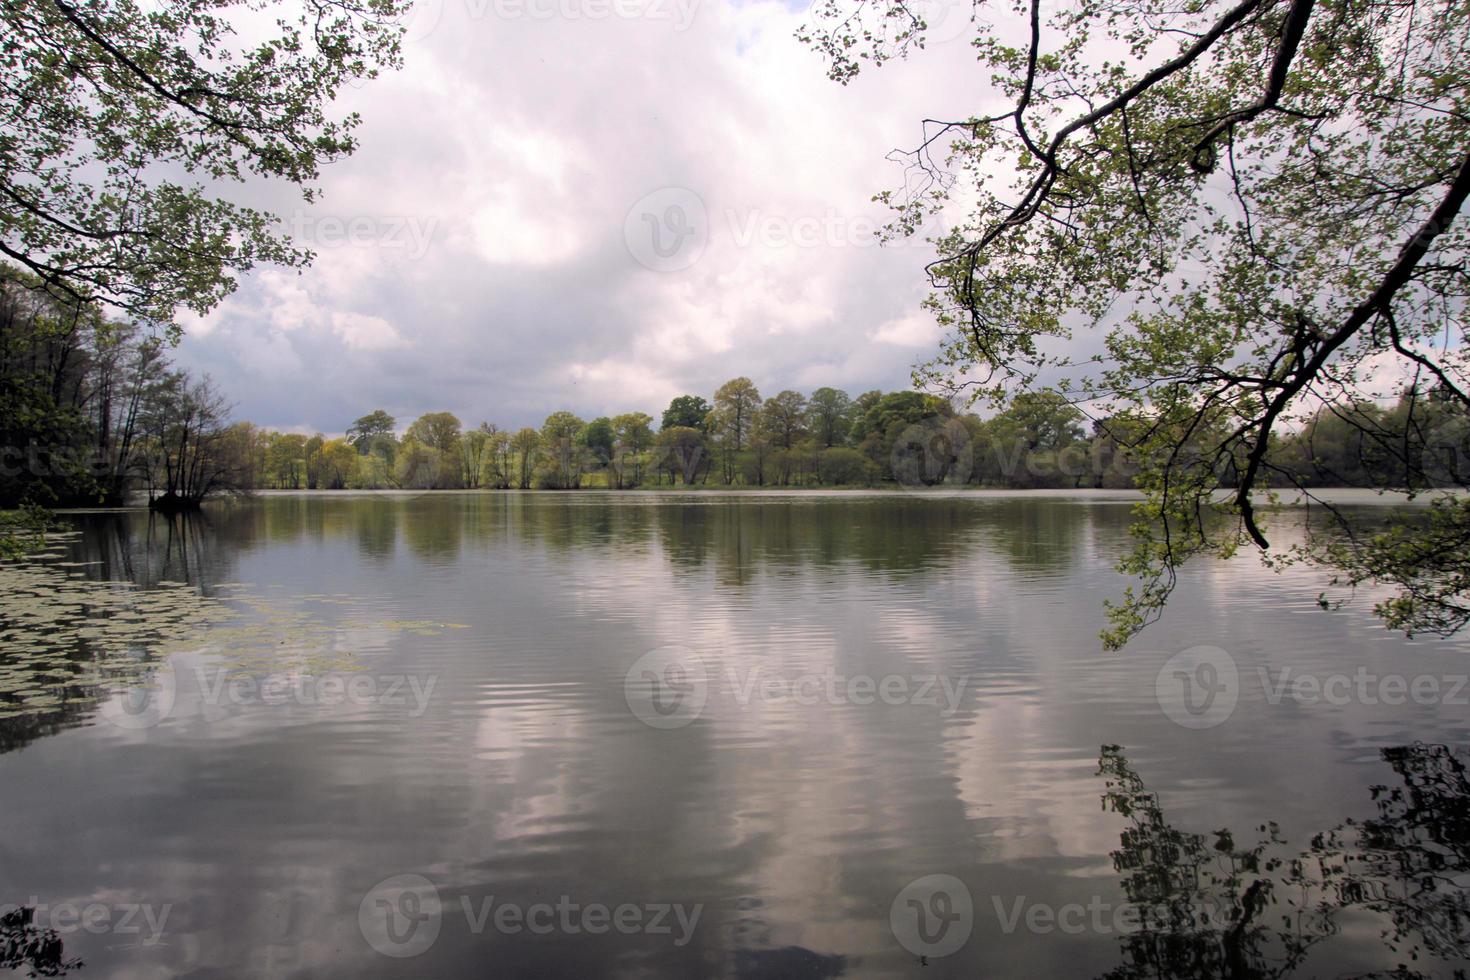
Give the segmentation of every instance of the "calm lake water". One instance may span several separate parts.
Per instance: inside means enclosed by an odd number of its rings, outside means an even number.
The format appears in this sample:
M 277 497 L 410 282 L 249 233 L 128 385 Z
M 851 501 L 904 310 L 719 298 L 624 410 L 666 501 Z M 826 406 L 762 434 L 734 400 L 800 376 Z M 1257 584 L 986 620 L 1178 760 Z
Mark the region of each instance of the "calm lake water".
M 1190 567 L 1163 620 L 1118 654 L 1101 651 L 1102 603 L 1127 584 L 1110 566 L 1127 542 L 1127 495 L 382 494 L 271 495 L 173 523 L 138 511 L 77 516 L 81 533 L 40 564 L 4 567 L 0 631 L 0 892 L 12 962 L 73 963 L 76 975 L 112 977 L 703 977 L 1221 977 L 1451 974 L 1470 965 L 1470 802 L 1466 641 L 1408 641 L 1375 625 L 1368 595 L 1324 612 L 1318 575 L 1265 571 L 1253 556 Z

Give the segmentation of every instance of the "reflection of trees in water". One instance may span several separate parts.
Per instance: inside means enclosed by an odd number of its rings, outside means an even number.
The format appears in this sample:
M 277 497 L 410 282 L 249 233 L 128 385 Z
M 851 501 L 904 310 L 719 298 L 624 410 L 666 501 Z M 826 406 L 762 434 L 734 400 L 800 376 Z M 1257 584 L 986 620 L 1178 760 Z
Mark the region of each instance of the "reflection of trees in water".
M 1470 786 L 1465 761 L 1444 745 L 1416 745 L 1386 749 L 1382 755 L 1404 782 L 1403 787 L 1373 786 L 1372 793 L 1379 815 L 1358 824 L 1351 822 L 1313 841 L 1313 852 L 1332 868 L 1336 894 L 1340 903 L 1357 905 L 1390 917 L 1393 929 L 1384 937 L 1396 951 L 1404 937 L 1419 937 L 1426 952 L 1440 958 L 1463 957 L 1470 953 Z M 1418 945 L 1408 945 L 1401 951 L 1417 956 Z
M 744 585 L 756 570 L 827 568 L 852 563 L 868 571 L 892 575 L 917 574 L 982 550 L 994 550 L 1021 572 L 1063 573 L 1077 561 L 1083 539 L 1093 520 L 1091 511 L 1069 502 L 1006 501 L 1001 503 L 963 498 L 922 499 L 893 497 L 842 499 L 822 498 L 664 506 L 658 509 L 658 531 L 664 551 L 677 566 L 698 567 L 713 561 L 722 585 Z
M 89 577 L 104 581 L 128 582 L 147 589 L 161 582 L 185 582 L 208 593 L 211 586 L 226 579 L 237 560 L 238 550 L 228 531 L 232 522 L 210 508 L 201 512 L 166 515 L 152 511 L 135 511 L 122 514 L 88 515 L 82 522 L 84 532 L 75 545 L 76 560 L 97 563 L 89 567 Z
M 54 708 L 45 712 L 15 714 L 0 718 L 0 755 L 20 749 L 33 742 L 84 724 L 94 715 L 99 689 L 94 686 L 68 685 L 63 692 L 62 702 Z
M 723 585 L 742 586 L 758 571 L 796 571 L 849 564 L 888 575 L 919 573 L 972 554 L 997 553 L 1015 570 L 1030 574 L 1066 573 L 1082 559 L 1090 535 L 1107 527 L 1125 535 L 1126 509 L 1113 508 L 1116 519 L 1098 520 L 1099 509 L 1065 500 L 890 496 L 674 499 L 653 495 L 617 495 L 585 491 L 563 493 L 426 493 L 415 495 L 269 496 L 173 518 L 138 513 L 90 516 L 88 542 L 110 577 L 145 583 L 161 579 L 194 582 L 228 578 L 221 565 L 263 544 L 356 539 L 357 557 L 368 563 L 392 558 L 401 540 L 419 561 L 437 564 L 455 561 L 469 544 L 535 545 L 554 555 L 597 554 L 631 558 L 645 556 L 656 546 L 676 568 L 713 567 Z
M 0 968 L 12 970 L 24 969 L 28 977 L 55 977 L 83 967 L 81 959 L 66 959 L 61 938 L 54 930 L 37 928 L 34 923 L 34 909 L 22 906 L 0 916 Z
M 1385 750 L 1383 756 L 1404 782 L 1404 788 L 1372 787 L 1379 815 L 1360 824 L 1350 821 L 1314 838 L 1308 850 L 1292 855 L 1272 823 L 1257 827 L 1258 843 L 1242 849 L 1227 829 L 1204 835 L 1180 830 L 1167 823 L 1160 805 L 1116 745 L 1103 747 L 1099 772 L 1108 780 L 1103 805 L 1130 821 L 1112 858 L 1127 900 L 1137 910 L 1136 929 L 1120 940 L 1123 964 L 1104 975 L 1111 980 L 1142 977 L 1240 980 L 1294 975 L 1313 949 L 1339 933 L 1339 913 L 1373 913 L 1383 924 L 1384 945 L 1413 964 L 1355 976 L 1421 977 L 1420 966 L 1430 958 L 1451 963 L 1470 957 L 1470 898 L 1464 883 L 1470 870 L 1470 789 L 1463 761 L 1444 745 L 1415 745 Z
M 10 673 L 0 685 L 0 754 L 19 749 L 36 740 L 87 723 L 117 685 L 143 680 L 151 669 L 150 650 L 172 626 L 196 622 L 202 608 L 196 597 L 209 593 L 236 559 L 234 549 L 218 547 L 217 532 L 208 515 L 184 513 L 169 515 L 143 510 L 80 516 L 81 534 L 67 546 L 67 564 L 35 561 L 13 568 L 8 587 L 22 594 L 9 609 L 0 609 L 0 629 L 9 629 L 24 658 L 13 659 L 0 648 L 0 664 Z M 116 582 L 130 586 L 122 591 L 106 584 Z M 175 585 L 162 588 L 161 583 L 187 583 L 188 588 Z

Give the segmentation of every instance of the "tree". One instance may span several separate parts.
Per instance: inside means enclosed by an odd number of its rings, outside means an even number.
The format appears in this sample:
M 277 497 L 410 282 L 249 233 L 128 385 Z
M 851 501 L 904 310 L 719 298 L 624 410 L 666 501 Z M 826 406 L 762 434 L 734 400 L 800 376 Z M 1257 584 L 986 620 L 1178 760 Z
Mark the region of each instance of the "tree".
M 480 486 L 488 449 L 494 436 L 498 433 L 498 428 L 491 423 L 482 422 L 479 426 L 463 435 L 460 441 L 463 484 L 467 487 L 474 489 Z
M 379 409 L 361 417 L 354 421 L 347 431 L 347 438 L 361 454 L 365 455 L 373 451 L 381 438 L 385 437 L 392 438 L 395 430 L 396 419 L 383 410 Z
M 715 392 L 711 431 L 720 445 L 726 483 L 733 482 L 736 458 L 745 446 L 753 430 L 761 404 L 761 396 L 750 378 L 738 377 L 724 384 Z
M 307 439 L 304 435 L 278 432 L 269 434 L 266 455 L 266 463 L 274 486 L 279 489 L 300 489 L 305 479 L 305 460 Z
M 486 451 L 489 462 L 489 475 L 490 485 L 496 489 L 505 489 L 510 486 L 511 470 L 512 437 L 510 433 L 493 427 L 487 443 Z
M 150 508 L 166 512 L 196 509 L 209 494 L 241 487 L 226 434 L 228 407 L 208 377 L 195 381 L 182 372 L 172 372 L 160 385 L 144 410 L 143 425 L 147 446 L 144 458 Z
M 674 426 L 661 429 L 656 438 L 656 448 L 662 469 L 669 474 L 671 485 L 678 476 L 685 485 L 692 485 L 707 457 L 705 434 L 698 429 L 688 426 Z
M 408 433 L 402 441 L 397 455 L 395 479 L 400 487 L 414 489 L 442 489 L 449 485 L 443 482 L 447 473 L 444 454 Z
M 543 455 L 543 479 L 546 486 L 553 489 L 579 489 L 585 462 L 581 438 L 587 423 L 569 411 L 553 412 L 544 422 L 539 436 Z
M 328 109 L 344 83 L 354 83 L 398 64 L 400 28 L 393 22 L 408 6 L 398 0 L 308 0 L 304 7 L 279 6 L 238 34 L 235 11 L 204 0 L 179 0 L 156 12 L 146 4 L 48 0 L 2 5 L 4 102 L 14 107 L 0 160 L 0 252 L 36 276 L 46 287 L 79 303 L 107 303 L 144 322 L 170 324 L 179 305 L 204 313 L 235 288 L 235 275 L 262 261 L 300 267 L 312 257 L 276 231 L 276 216 L 207 193 L 198 177 L 219 183 L 263 178 L 296 184 L 309 203 L 320 166 L 355 150 L 356 113 L 333 119 Z
M 820 447 L 827 448 L 842 445 L 845 441 L 851 422 L 852 401 L 845 391 L 823 386 L 813 392 L 807 406 L 808 419 L 807 424 Z
M 679 426 L 693 428 L 702 432 L 707 431 L 709 416 L 712 410 L 710 405 L 701 397 L 694 395 L 681 395 L 672 399 L 669 406 L 662 414 L 661 430 Z
M 320 432 L 307 439 L 304 454 L 304 460 L 307 488 L 313 490 L 318 489 L 321 477 L 321 456 L 325 442 L 325 438 Z
M 523 490 L 530 488 L 537 455 L 540 447 L 541 437 L 536 429 L 526 427 L 519 430 L 511 437 L 510 448 L 517 458 L 517 487 Z
M 345 489 L 358 477 L 359 455 L 353 446 L 345 439 L 332 439 L 326 441 L 322 447 L 320 455 L 319 485 L 326 489 Z
M 449 412 L 433 412 L 419 417 L 406 429 L 396 468 L 401 484 L 424 489 L 447 489 L 463 486 L 463 459 L 461 421 Z M 413 452 L 411 458 L 402 458 L 411 448 Z
M 435 412 L 422 415 L 410 425 L 404 437 L 414 439 L 442 453 L 451 454 L 459 452 L 461 435 L 461 421 L 450 412 Z
M 774 445 L 787 450 L 791 449 L 806 435 L 807 413 L 807 402 L 804 396 L 794 390 L 783 390 L 765 401 L 761 408 L 761 424 Z
M 616 438 L 616 452 L 614 470 L 620 489 L 628 466 L 632 467 L 632 484 L 637 487 L 642 481 L 642 465 L 643 455 L 653 444 L 652 417 L 641 411 L 617 415 L 611 420 Z
M 818 467 L 819 477 L 822 483 L 831 485 L 864 484 L 871 482 L 872 476 L 872 465 L 863 454 L 856 450 L 844 447 L 830 447 L 821 452 Z
M 612 420 L 606 417 L 600 417 L 589 422 L 581 432 L 581 440 L 591 455 L 593 465 L 606 466 L 612 461 L 615 441 L 616 437 Z
M 1137 437 L 1128 447 L 1145 494 L 1134 549 L 1119 566 L 1142 580 L 1111 612 L 1107 645 L 1118 646 L 1161 613 L 1181 564 L 1196 554 L 1228 555 L 1243 545 L 1271 548 L 1256 504 L 1276 484 L 1292 482 L 1270 460 L 1273 445 L 1324 407 L 1340 411 L 1369 396 L 1387 367 L 1443 390 L 1462 412 L 1470 409 L 1464 322 L 1470 289 L 1463 207 L 1470 194 L 1469 7 L 1455 0 L 1402 4 L 1363 0 L 1329 5 L 1310 0 L 1211 0 L 1163 8 L 1135 0 L 1106 4 L 1085 0 L 1043 17 L 1041 0 L 1031 0 L 1017 25 L 976 21 L 975 51 L 1011 104 L 991 115 L 926 124 L 922 143 L 910 156 L 912 193 L 884 196 L 898 211 L 891 233 L 912 234 L 960 192 L 975 203 L 938 241 L 930 305 L 949 334 L 937 359 L 919 371 L 920 381 L 993 398 L 1034 385 L 1043 372 L 1075 403 L 1103 405 Z M 1362 515 L 1330 508 L 1277 561 L 1318 561 L 1355 583 L 1375 578 L 1400 590 L 1377 609 L 1391 625 L 1442 633 L 1470 622 L 1470 553 L 1455 543 L 1470 535 L 1470 498 L 1444 499 L 1433 511 L 1432 528 L 1399 514 L 1387 529 L 1362 523 Z M 880 62 L 921 44 L 924 23 L 900 0 L 848 8 L 843 0 L 826 0 L 805 37 L 829 59 L 831 76 L 846 82 L 867 58 Z M 1422 487 L 1413 457 L 1366 423 L 1363 431 L 1401 456 L 1407 479 L 1377 489 Z M 1057 343 L 1092 330 L 1087 356 L 1071 357 Z M 1215 492 L 1223 475 L 1232 492 L 1222 501 Z M 975 182 L 956 190 L 957 173 Z

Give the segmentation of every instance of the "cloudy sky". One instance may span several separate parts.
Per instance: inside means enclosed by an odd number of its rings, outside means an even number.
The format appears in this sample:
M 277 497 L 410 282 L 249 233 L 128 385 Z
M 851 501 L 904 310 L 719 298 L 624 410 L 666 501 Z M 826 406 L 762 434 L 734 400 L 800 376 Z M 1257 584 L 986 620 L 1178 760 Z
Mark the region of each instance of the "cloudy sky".
M 381 406 L 405 423 L 424 411 L 451 410 L 468 423 L 537 424 L 551 411 L 566 407 L 586 417 L 629 410 L 659 411 L 679 392 L 708 394 L 730 377 L 748 374 L 765 393 L 830 385 L 851 390 L 907 387 L 910 366 L 933 353 L 939 335 L 923 311 L 925 243 L 877 247 L 872 234 L 886 213 L 870 196 L 902 184 L 902 167 L 885 158 L 893 148 L 913 146 L 924 117 L 961 118 L 995 101 L 965 44 L 968 10 L 934 8 L 930 49 L 841 86 L 826 79 L 822 60 L 792 35 L 808 18 L 806 4 L 681 0 L 420 0 L 409 24 L 405 69 L 349 92 L 343 106 L 363 115 L 359 152 L 324 172 L 322 200 L 304 209 L 287 187 L 267 202 L 319 256 L 309 271 L 258 269 L 210 317 L 190 320 L 178 360 L 214 376 L 236 404 L 236 415 L 270 427 L 339 433 L 357 416 Z

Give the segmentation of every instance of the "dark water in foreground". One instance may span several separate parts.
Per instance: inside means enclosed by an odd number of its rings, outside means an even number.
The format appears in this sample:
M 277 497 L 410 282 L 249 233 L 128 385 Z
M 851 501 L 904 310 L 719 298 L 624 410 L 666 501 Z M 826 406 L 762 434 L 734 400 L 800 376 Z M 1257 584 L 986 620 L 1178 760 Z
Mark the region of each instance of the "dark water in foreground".
M 1124 585 L 1110 564 L 1126 543 L 1127 505 L 1109 497 L 721 496 L 384 494 L 269 497 L 175 524 L 137 512 L 84 516 L 81 535 L 42 566 L 0 571 L 0 955 L 43 968 L 71 962 L 78 977 L 1104 976 L 1145 977 L 1450 976 L 1470 964 L 1470 723 L 1467 642 L 1409 642 L 1374 625 L 1367 596 L 1326 613 L 1310 573 L 1271 574 L 1250 557 L 1191 568 L 1163 621 L 1118 655 L 1100 651 L 1101 603 Z

